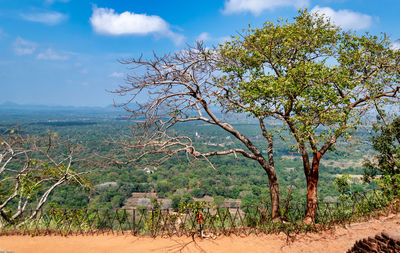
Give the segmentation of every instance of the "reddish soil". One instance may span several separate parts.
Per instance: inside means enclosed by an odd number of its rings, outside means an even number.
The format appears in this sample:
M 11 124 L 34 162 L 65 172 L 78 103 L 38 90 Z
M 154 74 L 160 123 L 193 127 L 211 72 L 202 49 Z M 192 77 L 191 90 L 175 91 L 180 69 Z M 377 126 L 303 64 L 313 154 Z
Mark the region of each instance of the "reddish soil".
M 197 238 L 193 241 L 191 237 L 156 238 L 142 237 L 138 237 L 127 235 L 72 236 L 67 237 L 57 236 L 39 236 L 35 237 L 25 236 L 0 236 L 0 253 L 2 249 L 17 253 L 77 253 L 81 252 L 90 253 L 161 252 L 227 252 L 231 253 L 238 252 L 242 253 L 249 252 L 321 252 L 325 253 L 332 252 L 343 252 L 352 247 L 356 240 L 372 236 L 385 230 L 398 230 L 400 233 L 400 214 L 386 216 L 366 222 L 356 223 L 343 227 L 336 227 L 336 229 L 319 233 L 312 233 L 297 235 L 295 241 L 288 243 L 285 235 L 281 234 L 277 235 L 243 236 L 222 236 L 215 239 L 203 239 Z

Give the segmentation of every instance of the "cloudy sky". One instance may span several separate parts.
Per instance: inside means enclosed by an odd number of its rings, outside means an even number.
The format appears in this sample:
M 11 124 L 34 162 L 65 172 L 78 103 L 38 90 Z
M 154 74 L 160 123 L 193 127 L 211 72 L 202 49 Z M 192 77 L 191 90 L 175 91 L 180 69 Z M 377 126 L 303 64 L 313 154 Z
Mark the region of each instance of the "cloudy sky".
M 150 56 L 154 51 L 160 54 L 179 50 L 197 40 L 202 40 L 211 45 L 220 43 L 250 25 L 256 26 L 268 21 L 275 21 L 278 17 L 290 18 L 296 15 L 298 7 L 324 13 L 332 18 L 335 23 L 345 29 L 351 29 L 360 33 L 368 32 L 374 34 L 385 32 L 395 41 L 400 38 L 400 1 L 396 0 L 268 0 L 205 0 L 201 1 L 175 0 L 166 1 L 110 0 L 0 0 L 0 104 L 7 101 L 22 104 L 70 105 L 81 106 L 103 106 L 112 104 L 114 95 L 105 91 L 114 89 L 119 85 L 124 83 L 124 77 L 129 70 L 126 65 L 122 65 L 117 61 L 141 55 Z M 400 47 L 400 43 L 393 45 Z

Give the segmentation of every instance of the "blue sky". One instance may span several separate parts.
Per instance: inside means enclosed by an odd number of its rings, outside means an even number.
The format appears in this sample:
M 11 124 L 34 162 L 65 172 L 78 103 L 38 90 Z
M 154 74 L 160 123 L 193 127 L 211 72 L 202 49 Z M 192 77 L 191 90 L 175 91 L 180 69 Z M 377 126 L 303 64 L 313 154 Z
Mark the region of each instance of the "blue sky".
M 103 106 L 112 104 L 115 96 L 105 91 L 114 89 L 124 83 L 124 77 L 128 71 L 127 66 L 118 63 L 118 59 L 127 59 L 141 55 L 151 56 L 153 51 L 160 54 L 179 50 L 199 39 L 203 40 L 210 45 L 220 43 L 249 25 L 260 25 L 266 21 L 275 21 L 278 17 L 291 18 L 297 14 L 297 9 L 306 7 L 310 10 L 325 13 L 339 26 L 362 33 L 368 32 L 374 34 L 385 32 L 395 41 L 400 38 L 400 0 L 324 0 L 320 1 L 306 0 L 214 0 L 193 1 L 173 0 L 168 1 L 106 0 L 0 0 L 0 104 L 8 101 L 21 104 L 69 105 L 80 106 Z

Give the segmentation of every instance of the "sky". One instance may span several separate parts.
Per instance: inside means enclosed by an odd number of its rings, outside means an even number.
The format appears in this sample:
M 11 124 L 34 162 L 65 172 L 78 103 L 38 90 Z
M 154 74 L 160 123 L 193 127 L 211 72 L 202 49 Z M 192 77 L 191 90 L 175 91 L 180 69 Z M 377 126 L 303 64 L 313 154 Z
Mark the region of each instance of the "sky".
M 393 46 L 400 48 L 400 28 L 400 0 L 394 0 L 296 0 L 204 0 L 200 1 L 182 0 L 157 1 L 121 0 L 0 0 L 0 104 L 7 102 L 22 104 L 78 106 L 106 106 L 112 104 L 117 95 L 107 92 L 125 84 L 124 77 L 132 71 L 128 65 L 123 65 L 118 61 L 140 56 L 151 57 L 153 53 L 162 54 L 181 50 L 197 40 L 202 40 L 209 46 L 216 45 L 236 35 L 250 24 L 254 26 L 260 26 L 267 21 L 275 21 L 279 18 L 290 19 L 297 15 L 298 8 L 304 8 L 326 14 L 338 26 L 360 33 L 378 34 L 384 32 L 394 41 Z

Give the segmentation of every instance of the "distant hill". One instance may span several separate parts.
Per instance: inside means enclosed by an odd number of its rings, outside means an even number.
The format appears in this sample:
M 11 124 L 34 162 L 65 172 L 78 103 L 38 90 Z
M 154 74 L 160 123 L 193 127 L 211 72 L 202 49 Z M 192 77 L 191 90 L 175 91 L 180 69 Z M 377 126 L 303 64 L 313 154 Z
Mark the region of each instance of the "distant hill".
M 103 107 L 97 106 L 82 106 L 84 107 L 76 106 L 65 106 L 55 105 L 57 106 L 43 105 L 17 104 L 10 102 L 7 102 L 0 104 L 0 123 L 7 123 L 12 124 L 24 122 L 49 121 L 56 120 L 68 121 L 85 120 L 83 121 L 98 119 L 122 119 L 127 114 L 123 109 L 114 107 L 113 105 Z
M 55 106 L 47 105 L 41 105 L 23 104 L 19 104 L 11 102 L 6 102 L 1 104 L 0 105 L 0 110 L 15 110 L 36 111 L 108 111 L 106 112 L 115 111 L 122 111 L 118 108 L 116 108 L 112 105 L 109 105 L 104 107 L 96 106 L 69 106 L 53 105 Z

